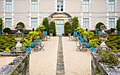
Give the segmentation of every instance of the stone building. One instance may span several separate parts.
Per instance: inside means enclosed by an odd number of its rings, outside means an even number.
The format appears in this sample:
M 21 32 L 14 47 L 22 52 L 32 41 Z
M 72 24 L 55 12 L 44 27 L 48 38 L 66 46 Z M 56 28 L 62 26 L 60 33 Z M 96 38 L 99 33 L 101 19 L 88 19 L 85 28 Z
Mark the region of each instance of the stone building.
M 64 31 L 64 23 L 67 21 L 71 21 L 71 19 L 75 16 L 77 16 L 79 20 L 80 24 L 83 28 L 87 28 L 91 30 L 95 29 L 95 27 L 96 23 L 101 22 L 102 22 L 106 25 L 108 29 L 111 28 L 115 28 L 116 26 L 116 21 L 120 16 L 120 0 L 0 0 L 0 18 L 1 16 L 4 22 L 4 27 L 9 27 L 13 30 L 18 22 L 22 22 L 26 25 L 26 29 L 30 29 L 35 28 L 42 23 L 43 18 L 47 17 L 50 20 L 55 21 L 56 25 L 56 31 L 57 29 L 59 33 L 63 33 Z

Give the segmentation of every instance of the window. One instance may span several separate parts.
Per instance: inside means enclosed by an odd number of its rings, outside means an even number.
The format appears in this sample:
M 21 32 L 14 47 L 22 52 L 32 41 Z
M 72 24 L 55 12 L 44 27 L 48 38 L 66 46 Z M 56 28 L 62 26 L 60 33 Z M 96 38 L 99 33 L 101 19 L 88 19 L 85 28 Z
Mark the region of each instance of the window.
M 89 18 L 83 18 L 83 28 L 86 29 L 86 28 L 89 29 Z
M 63 8 L 64 7 L 63 4 L 63 0 L 57 0 L 57 11 L 64 11 Z
M 115 0 L 108 0 L 108 12 L 115 12 Z
M 38 0 L 31 0 L 31 12 L 37 12 L 38 10 Z
M 115 24 L 115 18 L 109 18 L 109 28 L 115 28 L 116 27 Z
M 31 26 L 32 28 L 36 28 L 38 25 L 38 19 L 36 18 L 31 18 Z
M 89 12 L 89 6 L 90 8 L 89 1 L 89 0 L 83 0 L 83 12 Z
M 12 18 L 5 18 L 5 27 L 11 28 L 12 22 Z
M 5 0 L 5 12 L 12 12 L 12 0 Z

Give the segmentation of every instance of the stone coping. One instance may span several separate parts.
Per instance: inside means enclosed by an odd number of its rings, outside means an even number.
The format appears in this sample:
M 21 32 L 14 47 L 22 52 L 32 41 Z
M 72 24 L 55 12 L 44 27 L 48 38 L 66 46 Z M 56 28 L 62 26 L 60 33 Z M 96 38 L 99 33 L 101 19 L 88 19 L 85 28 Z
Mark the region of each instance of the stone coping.
M 93 70 L 97 67 L 99 70 L 99 72 L 100 70 L 102 74 L 105 75 L 120 75 L 120 71 L 117 69 L 117 66 L 115 66 L 116 68 L 110 68 L 106 65 L 103 63 L 97 61 L 98 55 L 97 53 L 93 52 L 91 52 L 92 60 L 91 58 L 92 63 L 91 61 L 91 66 Z M 94 65 L 96 66 L 93 66 Z
M 0 54 L 1 58 L 2 56 L 5 57 L 12 57 L 10 56 L 14 57 L 15 55 L 15 57 L 12 62 L 11 62 L 7 65 L 6 65 L 1 68 L 0 69 L 0 75 L 11 75 L 18 67 L 25 59 L 28 55 L 29 57 L 29 53 L 13 53 L 1 52 Z

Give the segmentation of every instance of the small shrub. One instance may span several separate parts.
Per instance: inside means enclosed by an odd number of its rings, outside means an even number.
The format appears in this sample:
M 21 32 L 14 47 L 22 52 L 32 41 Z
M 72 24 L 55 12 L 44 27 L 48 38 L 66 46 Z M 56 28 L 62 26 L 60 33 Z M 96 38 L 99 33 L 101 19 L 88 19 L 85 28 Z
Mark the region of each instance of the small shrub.
M 11 29 L 9 28 L 4 28 L 3 31 L 5 33 L 10 33 L 11 31 Z
M 0 19 L 0 30 L 2 30 L 3 25 L 3 21 L 1 17 Z
M 95 28 L 97 29 L 95 30 L 102 30 L 106 29 L 106 26 L 103 24 L 105 23 L 99 22 L 97 23 Z
M 72 33 L 72 27 L 70 22 L 66 22 L 64 26 L 65 35 L 68 35 L 68 33 Z
M 51 28 L 49 31 L 49 33 L 53 33 L 54 32 Z
M 108 50 L 103 50 L 105 51 L 101 51 L 99 54 L 99 61 L 105 63 L 110 67 L 116 66 L 119 62 L 118 58 L 117 57 L 113 52 Z
M 79 25 L 78 17 L 74 17 L 72 23 L 72 31 L 75 31 L 75 28 L 76 30 Z
M 41 25 L 35 29 L 37 30 L 35 31 L 42 31 L 42 32 L 47 28 L 43 25 Z
M 48 18 L 44 18 L 43 21 L 42 25 L 46 26 L 45 27 L 45 30 L 49 32 L 49 23 Z
M 50 23 L 49 29 L 50 27 L 49 31 L 54 30 L 53 31 L 53 34 L 56 35 L 56 32 L 55 23 L 56 22 L 52 21 Z M 49 33 L 50 33 L 51 32 L 49 32 Z
M 120 17 L 117 21 L 117 23 L 116 27 L 119 32 L 120 30 Z

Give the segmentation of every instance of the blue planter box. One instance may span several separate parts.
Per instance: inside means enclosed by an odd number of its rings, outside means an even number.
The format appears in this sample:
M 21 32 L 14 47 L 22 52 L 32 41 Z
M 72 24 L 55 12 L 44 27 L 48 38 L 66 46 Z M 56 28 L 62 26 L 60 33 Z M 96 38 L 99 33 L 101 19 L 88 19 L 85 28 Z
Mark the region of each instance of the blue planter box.
M 118 31 L 118 34 L 120 34 L 120 31 Z
M 85 43 L 87 48 L 90 48 L 90 46 L 89 42 L 87 42 Z
M 2 30 L 0 30 L 0 34 L 2 34 Z
M 85 42 L 84 38 L 81 38 L 80 40 L 81 42 Z
M 32 42 L 30 47 L 33 48 L 36 46 L 35 42 Z
M 96 52 L 96 48 L 94 47 L 90 47 L 91 52 Z
M 82 35 L 78 35 L 78 38 L 79 40 L 83 38 Z
M 43 31 L 44 35 L 47 36 L 48 34 L 48 32 L 47 31 Z
M 96 34 L 101 34 L 102 32 L 102 30 L 96 30 Z
M 31 52 L 31 47 L 26 47 L 26 51 L 27 53 Z
M 78 35 L 77 31 L 73 31 L 73 35 L 76 36 Z

